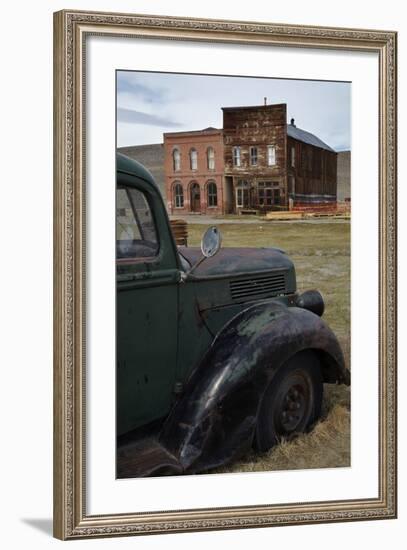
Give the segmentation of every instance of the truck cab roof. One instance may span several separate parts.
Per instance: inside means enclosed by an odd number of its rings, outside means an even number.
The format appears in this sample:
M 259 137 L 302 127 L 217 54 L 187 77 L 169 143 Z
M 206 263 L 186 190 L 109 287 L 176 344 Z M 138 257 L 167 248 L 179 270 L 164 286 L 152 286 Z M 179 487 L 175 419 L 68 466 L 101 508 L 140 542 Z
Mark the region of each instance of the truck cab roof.
M 135 160 L 128 157 L 118 152 L 116 156 L 117 160 L 117 171 L 120 172 L 129 174 L 142 179 L 159 191 L 158 185 L 156 183 L 151 173 L 141 164 Z

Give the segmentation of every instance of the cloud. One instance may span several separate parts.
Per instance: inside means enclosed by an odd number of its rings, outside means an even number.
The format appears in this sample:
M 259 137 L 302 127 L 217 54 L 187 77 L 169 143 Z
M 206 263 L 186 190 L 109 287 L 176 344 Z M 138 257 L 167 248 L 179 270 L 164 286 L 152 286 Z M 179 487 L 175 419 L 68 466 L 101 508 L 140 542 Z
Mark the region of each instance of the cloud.
M 349 149 L 351 139 L 350 100 L 351 84 L 343 82 L 329 82 L 247 77 L 219 76 L 168 73 L 126 72 L 118 74 L 118 108 L 143 114 L 142 119 L 134 115 L 128 120 L 125 112 L 122 119 L 118 119 L 118 140 L 119 146 L 149 143 L 162 143 L 164 133 L 180 126 L 182 130 L 198 130 L 209 126 L 222 127 L 222 107 L 238 105 L 262 105 L 264 96 L 268 98 L 268 103 L 287 103 L 287 119 L 294 118 L 298 127 L 314 134 L 335 149 Z M 137 118 L 134 125 L 127 123 L 133 121 L 133 117 Z
M 182 124 L 167 118 L 139 111 L 123 108 L 118 108 L 117 113 L 117 121 L 130 124 L 140 124 L 156 126 L 168 128 L 173 128 L 182 127 Z
M 132 96 L 138 97 L 147 103 L 163 103 L 167 101 L 168 92 L 166 88 L 149 86 L 145 84 L 136 81 L 138 73 L 119 72 L 117 80 L 117 90 L 118 94 L 129 94 Z

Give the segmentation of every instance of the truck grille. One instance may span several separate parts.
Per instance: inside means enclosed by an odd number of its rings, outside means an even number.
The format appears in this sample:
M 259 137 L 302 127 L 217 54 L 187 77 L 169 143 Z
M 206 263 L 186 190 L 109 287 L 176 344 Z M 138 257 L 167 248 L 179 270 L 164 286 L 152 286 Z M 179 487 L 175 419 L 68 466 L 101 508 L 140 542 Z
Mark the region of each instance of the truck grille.
M 230 289 L 232 300 L 249 299 L 255 299 L 272 295 L 274 296 L 285 292 L 286 288 L 285 281 L 285 273 L 277 273 L 279 274 L 274 274 L 241 279 L 230 282 Z

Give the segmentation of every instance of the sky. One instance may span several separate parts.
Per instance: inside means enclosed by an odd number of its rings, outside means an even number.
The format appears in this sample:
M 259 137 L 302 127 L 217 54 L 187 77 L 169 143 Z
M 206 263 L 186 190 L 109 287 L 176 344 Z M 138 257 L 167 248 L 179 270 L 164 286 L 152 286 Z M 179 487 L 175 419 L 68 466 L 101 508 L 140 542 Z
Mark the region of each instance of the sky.
M 351 111 L 351 84 L 347 82 L 313 81 L 263 78 L 140 72 L 133 71 L 117 71 L 117 147 L 157 143 L 163 143 L 163 132 L 199 130 L 209 127 L 222 128 L 222 107 L 258 105 L 263 105 L 265 96 L 268 104 L 279 103 L 287 103 L 287 122 L 294 117 L 296 126 L 314 134 L 338 152 L 351 149 L 351 130 L 350 125 Z

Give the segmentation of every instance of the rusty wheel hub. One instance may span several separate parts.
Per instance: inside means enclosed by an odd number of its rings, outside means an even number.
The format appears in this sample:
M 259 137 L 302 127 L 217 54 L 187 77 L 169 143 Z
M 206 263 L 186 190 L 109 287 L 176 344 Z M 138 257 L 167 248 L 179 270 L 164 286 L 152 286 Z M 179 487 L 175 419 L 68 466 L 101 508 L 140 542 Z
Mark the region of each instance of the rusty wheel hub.
M 288 390 L 284 397 L 280 417 L 280 424 L 284 431 L 289 432 L 295 431 L 296 427 L 300 424 L 306 413 L 307 405 L 305 393 L 303 387 L 299 385 L 293 385 Z

